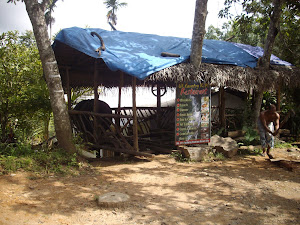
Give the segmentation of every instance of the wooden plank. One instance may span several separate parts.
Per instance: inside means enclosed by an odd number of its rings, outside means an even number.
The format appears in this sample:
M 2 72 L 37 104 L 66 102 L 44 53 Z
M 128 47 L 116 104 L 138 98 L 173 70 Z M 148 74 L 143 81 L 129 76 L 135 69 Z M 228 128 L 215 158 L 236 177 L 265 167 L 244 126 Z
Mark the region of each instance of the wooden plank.
M 69 114 L 76 115 L 86 115 L 95 116 L 111 118 L 126 118 L 131 119 L 134 117 L 130 116 L 123 115 L 111 114 L 95 113 L 87 111 L 71 110 L 70 109 Z

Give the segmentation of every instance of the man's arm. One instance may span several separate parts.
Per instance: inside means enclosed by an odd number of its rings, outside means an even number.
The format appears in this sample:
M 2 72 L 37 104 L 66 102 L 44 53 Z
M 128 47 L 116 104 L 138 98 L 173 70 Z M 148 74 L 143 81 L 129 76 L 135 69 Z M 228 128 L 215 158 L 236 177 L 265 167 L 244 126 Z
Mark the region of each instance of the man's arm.
M 275 136 L 278 134 L 279 130 L 280 126 L 279 128 L 280 122 L 279 123 L 280 117 L 280 116 L 277 112 L 276 115 L 276 120 L 274 121 L 275 129 L 274 127 L 274 132 L 272 133 L 274 137 Z

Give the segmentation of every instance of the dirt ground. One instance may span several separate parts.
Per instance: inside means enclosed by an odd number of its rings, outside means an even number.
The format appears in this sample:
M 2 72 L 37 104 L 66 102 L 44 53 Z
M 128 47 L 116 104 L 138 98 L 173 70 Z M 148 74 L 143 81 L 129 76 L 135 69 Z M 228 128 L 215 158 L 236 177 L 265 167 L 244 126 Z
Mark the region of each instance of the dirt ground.
M 117 160 L 105 160 L 91 163 L 90 169 L 86 169 L 84 174 L 72 177 L 52 177 L 36 179 L 34 175 L 26 172 L 18 172 L 14 174 L 0 176 L 0 224 L 6 225 L 65 224 L 74 225 L 79 224 L 90 225 L 149 224 L 153 225 L 196 224 L 215 224 L 248 225 L 259 224 L 300 224 L 300 164 L 293 164 L 293 171 L 277 166 L 261 156 L 242 155 L 221 161 L 184 163 L 177 162 L 171 157 L 167 155 L 159 155 L 150 161 L 145 159 Z M 95 201 L 95 196 L 109 192 L 120 192 L 130 195 L 130 200 L 125 206 L 113 208 L 100 208 Z M 299 151 L 288 152 L 287 149 L 275 149 L 273 153 L 275 157 L 288 157 L 300 160 Z

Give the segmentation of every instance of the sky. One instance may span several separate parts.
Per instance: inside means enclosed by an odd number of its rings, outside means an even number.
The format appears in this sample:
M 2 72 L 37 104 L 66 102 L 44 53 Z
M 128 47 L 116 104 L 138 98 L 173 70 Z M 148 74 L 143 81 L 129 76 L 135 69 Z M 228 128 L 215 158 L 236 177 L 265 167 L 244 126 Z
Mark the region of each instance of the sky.
M 165 36 L 173 36 L 178 37 L 191 38 L 193 26 L 195 5 L 196 0 L 188 0 L 184 1 L 180 0 L 124 0 L 120 2 L 127 2 L 127 6 L 118 10 L 116 14 L 118 19 L 116 27 L 119 31 L 155 34 Z M 55 21 L 53 27 L 52 34 L 57 33 L 61 29 L 75 26 L 85 28 L 85 27 L 100 28 L 110 30 L 110 26 L 107 23 L 106 15 L 108 11 L 103 3 L 105 0 L 59 0 L 53 14 Z M 0 34 L 12 30 L 17 30 L 21 33 L 27 30 L 33 30 L 25 8 L 25 4 L 20 2 L 15 5 L 11 3 L 7 3 L 7 0 L 0 0 Z M 218 11 L 222 9 L 224 0 L 208 0 L 208 15 L 206 21 L 206 28 L 210 25 L 221 28 L 222 25 L 226 20 L 218 18 Z

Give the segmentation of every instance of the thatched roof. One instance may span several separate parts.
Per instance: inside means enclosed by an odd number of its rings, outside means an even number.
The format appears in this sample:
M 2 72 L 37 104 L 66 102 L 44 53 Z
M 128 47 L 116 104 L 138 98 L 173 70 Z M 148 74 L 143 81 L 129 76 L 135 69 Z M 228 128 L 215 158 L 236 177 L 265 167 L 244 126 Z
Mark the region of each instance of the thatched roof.
M 230 65 L 219 65 L 202 63 L 200 69 L 197 70 L 191 63 L 183 63 L 167 68 L 153 74 L 146 79 L 145 82 L 156 81 L 171 83 L 193 81 L 209 83 L 213 86 L 226 86 L 241 90 L 248 90 L 251 88 L 256 88 L 263 85 L 267 89 L 273 89 L 281 85 L 292 86 L 290 87 L 300 86 L 300 69 L 296 67 L 284 66 L 273 66 L 268 70 L 261 70 L 254 68 L 246 68 Z
M 70 87 L 85 86 L 93 87 L 94 83 L 108 87 L 115 87 L 120 85 L 120 70 L 124 71 L 124 82 L 123 86 L 131 86 L 132 82 L 132 76 L 137 77 L 137 85 L 150 85 L 156 82 L 162 82 L 169 86 L 175 86 L 179 82 L 193 81 L 209 83 L 214 86 L 226 86 L 242 90 L 264 86 L 266 88 L 275 88 L 280 84 L 295 86 L 300 86 L 300 76 L 299 69 L 291 66 L 284 66 L 286 62 L 273 57 L 272 64 L 282 64 L 279 66 L 272 65 L 270 70 L 259 70 L 254 68 L 258 57 L 262 54 L 261 48 L 226 42 L 213 40 L 208 40 L 203 47 L 203 62 L 200 69 L 195 69 L 190 63 L 186 62 L 189 56 L 190 48 L 190 40 L 179 38 L 121 32 L 110 32 L 99 29 L 91 29 L 71 28 L 61 32 L 55 42 L 53 47 L 60 71 L 64 87 L 66 87 L 69 79 Z M 102 35 L 107 48 L 100 57 L 95 51 L 95 47 L 99 45 L 99 40 L 94 38 L 89 31 L 96 31 Z M 177 52 L 181 52 L 181 57 L 175 60 L 170 57 L 160 57 L 160 51 L 173 51 L 175 48 Z M 94 78 L 96 70 L 97 76 L 96 81 Z
M 282 66 L 274 66 L 273 64 L 269 71 L 263 71 L 251 68 L 247 68 L 231 65 L 221 65 L 202 63 L 200 69 L 196 70 L 189 62 L 175 65 L 161 70 L 151 75 L 144 80 L 138 80 L 138 85 L 150 85 L 156 82 L 161 82 L 165 83 L 169 86 L 176 86 L 177 82 L 195 81 L 200 82 L 206 82 L 216 86 L 227 86 L 244 90 L 249 90 L 249 88 L 256 88 L 258 84 L 263 84 L 265 87 L 274 88 L 279 84 L 290 86 L 300 86 L 300 69 L 296 67 Z M 67 67 L 69 70 L 71 87 L 93 87 L 94 83 L 94 79 L 95 59 L 62 43 L 57 43 L 56 54 L 56 58 L 59 65 L 63 86 L 66 87 L 67 81 Z M 102 59 L 98 59 L 97 69 L 98 71 L 98 84 L 108 87 L 115 87 L 119 86 L 120 80 L 120 71 L 112 71 L 107 67 Z M 124 86 L 131 86 L 132 76 L 124 73 Z

